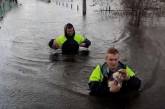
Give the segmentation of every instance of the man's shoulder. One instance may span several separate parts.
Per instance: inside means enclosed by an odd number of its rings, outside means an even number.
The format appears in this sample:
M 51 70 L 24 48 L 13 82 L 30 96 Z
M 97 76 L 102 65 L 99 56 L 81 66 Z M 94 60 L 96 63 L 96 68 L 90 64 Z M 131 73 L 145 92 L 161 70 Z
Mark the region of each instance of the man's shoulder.
M 98 67 L 102 68 L 103 66 L 106 67 L 106 63 L 100 63 L 96 64 L 96 67 Z
M 75 36 L 78 37 L 83 37 L 85 36 L 79 33 L 76 33 Z
M 98 69 L 102 70 L 103 64 L 101 63 L 96 64 L 93 68 L 94 69 Z
M 66 37 L 64 36 L 66 35 L 62 34 L 55 37 L 57 38 Z
M 65 36 L 62 34 L 63 35 L 59 35 L 55 37 L 56 40 L 60 40 L 65 39 Z

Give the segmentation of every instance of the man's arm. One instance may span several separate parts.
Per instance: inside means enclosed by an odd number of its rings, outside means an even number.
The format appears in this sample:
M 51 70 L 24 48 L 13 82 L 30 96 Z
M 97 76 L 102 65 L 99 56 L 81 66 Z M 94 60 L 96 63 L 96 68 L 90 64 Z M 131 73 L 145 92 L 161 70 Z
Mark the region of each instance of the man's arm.
M 82 47 L 88 48 L 91 44 L 91 41 L 86 38 L 84 41 L 85 42 L 83 42 L 79 45 Z
M 58 49 L 59 48 L 58 44 L 55 43 L 55 39 L 51 39 L 49 42 L 49 44 L 48 44 L 50 48 L 54 49 Z
M 107 93 L 107 86 L 108 85 L 104 84 L 103 80 L 103 76 L 100 68 L 100 64 L 99 66 L 98 64 L 91 74 L 89 79 L 89 83 L 88 83 L 90 91 L 90 95 L 103 95 Z

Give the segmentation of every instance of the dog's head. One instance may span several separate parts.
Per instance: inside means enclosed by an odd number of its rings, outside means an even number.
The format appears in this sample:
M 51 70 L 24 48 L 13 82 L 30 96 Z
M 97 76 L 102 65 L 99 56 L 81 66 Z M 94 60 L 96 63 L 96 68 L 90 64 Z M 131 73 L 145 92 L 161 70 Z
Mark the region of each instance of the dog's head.
M 127 73 L 125 69 L 121 69 L 117 71 L 118 72 L 113 73 L 113 78 L 118 81 L 122 81 L 126 79 L 127 77 Z
M 127 78 L 127 74 L 126 69 L 121 69 L 117 71 L 120 73 L 121 77 L 121 79 L 125 80 L 123 79 Z

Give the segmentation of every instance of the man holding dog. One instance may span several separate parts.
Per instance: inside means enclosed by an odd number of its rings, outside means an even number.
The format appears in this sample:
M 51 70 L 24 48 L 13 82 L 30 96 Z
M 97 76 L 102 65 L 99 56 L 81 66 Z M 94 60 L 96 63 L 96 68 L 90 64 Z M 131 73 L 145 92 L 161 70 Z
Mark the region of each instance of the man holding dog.
M 131 91 L 138 91 L 141 85 L 141 83 L 140 79 L 135 76 L 135 72 L 127 65 L 124 64 L 119 61 L 119 51 L 115 48 L 110 48 L 107 50 L 105 62 L 103 65 L 97 65 L 91 74 L 89 78 L 89 82 L 90 94 L 93 95 L 105 95 L 110 94 L 125 93 Z M 119 79 L 114 79 L 117 78 Z

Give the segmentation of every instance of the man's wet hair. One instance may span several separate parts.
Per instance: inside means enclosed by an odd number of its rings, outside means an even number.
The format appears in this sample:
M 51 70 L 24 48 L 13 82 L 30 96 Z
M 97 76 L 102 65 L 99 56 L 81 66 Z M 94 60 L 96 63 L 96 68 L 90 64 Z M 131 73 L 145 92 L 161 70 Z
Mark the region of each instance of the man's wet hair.
M 72 24 L 71 23 L 67 23 L 64 28 L 66 30 L 67 29 L 74 28 Z
M 119 52 L 116 48 L 112 47 L 107 50 L 107 54 L 119 54 Z

